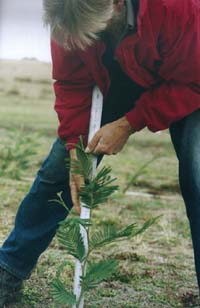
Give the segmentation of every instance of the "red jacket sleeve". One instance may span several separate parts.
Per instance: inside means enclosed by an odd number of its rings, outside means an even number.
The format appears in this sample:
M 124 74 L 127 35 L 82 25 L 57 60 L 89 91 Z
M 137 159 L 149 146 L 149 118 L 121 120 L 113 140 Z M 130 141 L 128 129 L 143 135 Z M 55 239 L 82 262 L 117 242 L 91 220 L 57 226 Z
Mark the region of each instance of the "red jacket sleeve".
M 53 78 L 56 80 L 54 84 L 55 98 L 55 109 L 58 115 L 59 121 L 58 134 L 60 138 L 66 140 L 68 149 L 73 148 L 75 143 L 77 143 L 80 135 L 84 137 L 88 134 L 88 130 L 92 95 L 92 90 L 94 85 L 94 81 L 90 73 L 76 51 L 70 52 L 65 50 L 52 40 L 51 42 L 51 46 L 53 69 Z
M 134 129 L 137 131 L 147 126 L 151 131 L 156 131 L 168 128 L 170 124 L 186 116 L 196 110 L 200 108 L 200 2 L 193 0 L 170 0 L 166 1 L 162 0 L 151 1 L 143 0 L 147 2 L 148 16 L 148 29 L 149 33 L 153 33 L 156 47 L 160 56 L 160 62 L 156 72 L 157 75 L 161 81 L 159 85 L 151 88 L 141 96 L 137 103 L 135 108 L 125 115 Z M 162 18 L 162 22 L 159 21 L 159 16 L 154 16 L 156 10 L 158 10 L 158 5 L 160 12 L 160 18 Z M 145 13 L 144 18 L 141 22 L 143 28 L 142 31 L 145 31 Z M 152 7 L 156 4 L 157 8 Z M 156 27 L 159 23 L 160 27 Z
M 154 132 L 168 128 L 172 123 L 181 119 L 196 110 L 200 108 L 200 86 L 199 89 L 199 93 L 195 91 L 191 87 L 179 84 L 173 81 L 169 82 L 166 82 L 157 88 L 148 91 L 144 93 L 138 101 L 136 107 L 126 114 L 127 119 L 135 131 L 138 131 L 142 129 L 147 126 L 150 130 Z

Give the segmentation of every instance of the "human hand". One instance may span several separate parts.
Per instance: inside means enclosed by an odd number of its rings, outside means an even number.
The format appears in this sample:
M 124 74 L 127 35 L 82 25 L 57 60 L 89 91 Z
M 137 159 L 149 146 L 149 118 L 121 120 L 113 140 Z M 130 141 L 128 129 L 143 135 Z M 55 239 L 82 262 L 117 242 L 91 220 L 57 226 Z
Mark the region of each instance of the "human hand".
M 85 151 L 88 153 L 91 152 L 94 154 L 105 154 L 109 155 L 116 154 L 121 151 L 128 139 L 130 135 L 134 132 L 133 129 L 126 118 L 127 117 L 123 117 L 115 121 L 105 125 L 97 131 L 97 132 L 90 142 L 89 142 Z
M 81 210 L 80 201 L 79 202 L 78 192 L 82 191 L 81 190 L 81 186 L 85 185 L 84 184 L 84 181 L 83 177 L 77 174 L 74 174 L 70 169 L 70 186 L 72 201 L 74 206 L 77 213 L 80 214 Z M 70 152 L 70 160 L 75 160 L 77 159 L 76 150 L 77 149 L 71 149 Z

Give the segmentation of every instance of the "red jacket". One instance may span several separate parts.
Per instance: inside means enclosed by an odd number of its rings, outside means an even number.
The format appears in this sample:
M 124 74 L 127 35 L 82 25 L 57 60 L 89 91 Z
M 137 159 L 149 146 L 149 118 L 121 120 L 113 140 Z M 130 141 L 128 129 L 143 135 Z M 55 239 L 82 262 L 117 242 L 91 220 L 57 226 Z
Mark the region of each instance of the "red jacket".
M 171 123 L 180 119 L 191 113 L 200 107 L 200 0 L 140 0 L 140 7 L 137 20 L 137 32 L 125 37 L 115 51 L 115 55 L 124 71 L 136 82 L 147 89 L 137 102 L 136 107 L 126 114 L 127 119 L 136 132 L 146 127 L 153 131 L 162 130 L 169 127 Z M 110 86 L 109 74 L 102 62 L 102 55 L 106 49 L 103 42 L 99 41 L 85 51 L 65 51 L 52 40 L 53 78 L 57 80 L 54 85 L 56 98 L 55 107 L 60 122 L 58 133 L 60 137 L 66 139 L 68 143 L 76 143 L 80 135 L 87 135 L 88 131 L 92 91 L 94 84 L 98 85 L 105 97 Z M 68 148 L 73 147 L 69 144 Z

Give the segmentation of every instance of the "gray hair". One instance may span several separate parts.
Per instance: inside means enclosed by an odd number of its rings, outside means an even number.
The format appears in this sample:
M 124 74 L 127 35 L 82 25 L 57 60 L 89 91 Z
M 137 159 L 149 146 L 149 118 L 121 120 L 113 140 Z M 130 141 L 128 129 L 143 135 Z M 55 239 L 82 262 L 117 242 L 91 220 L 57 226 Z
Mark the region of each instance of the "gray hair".
M 98 33 L 106 28 L 107 22 L 112 18 L 113 10 L 113 0 L 43 0 L 44 16 L 44 21 L 46 25 L 50 25 L 53 38 L 65 48 L 70 49 L 78 48 L 82 50 L 91 45 L 98 37 Z

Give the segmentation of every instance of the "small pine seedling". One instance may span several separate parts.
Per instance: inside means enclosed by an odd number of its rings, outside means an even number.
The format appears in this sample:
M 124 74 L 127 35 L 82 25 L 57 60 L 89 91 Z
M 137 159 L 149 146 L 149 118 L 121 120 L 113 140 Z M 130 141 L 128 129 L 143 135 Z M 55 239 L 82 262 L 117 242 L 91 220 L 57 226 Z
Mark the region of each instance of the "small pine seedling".
M 115 226 L 111 225 L 105 225 L 100 229 L 95 230 L 89 237 L 92 226 L 92 219 L 69 218 L 60 224 L 60 227 L 57 234 L 60 244 L 67 252 L 67 253 L 80 261 L 82 274 L 80 283 L 81 285 L 81 292 L 78 299 L 73 292 L 69 292 L 60 278 L 60 274 L 57 275 L 52 284 L 53 286 L 52 295 L 56 303 L 60 305 L 67 305 L 67 307 L 74 307 L 79 308 L 79 306 L 85 293 L 98 286 L 100 282 L 108 278 L 116 271 L 118 263 L 117 261 L 112 259 L 95 262 L 89 262 L 89 259 L 92 252 L 113 242 L 133 237 L 143 232 L 153 224 L 157 218 L 151 219 L 145 222 L 141 228 L 138 228 L 136 224 L 134 223 L 121 230 L 117 230 Z M 69 168 L 70 166 L 72 172 L 80 175 L 84 178 L 85 182 L 79 194 L 80 200 L 83 206 L 89 208 L 91 211 L 107 201 L 110 195 L 118 189 L 118 186 L 112 184 L 116 180 L 110 177 L 111 169 L 112 168 L 103 166 L 93 177 L 92 174 L 92 154 L 86 154 L 83 145 L 79 144 L 76 149 L 77 153 L 77 159 L 67 163 Z M 88 244 L 88 248 L 85 247 L 84 240 L 82 235 L 81 228 L 83 228 L 87 234 Z M 57 202 L 67 208 L 59 192 Z

